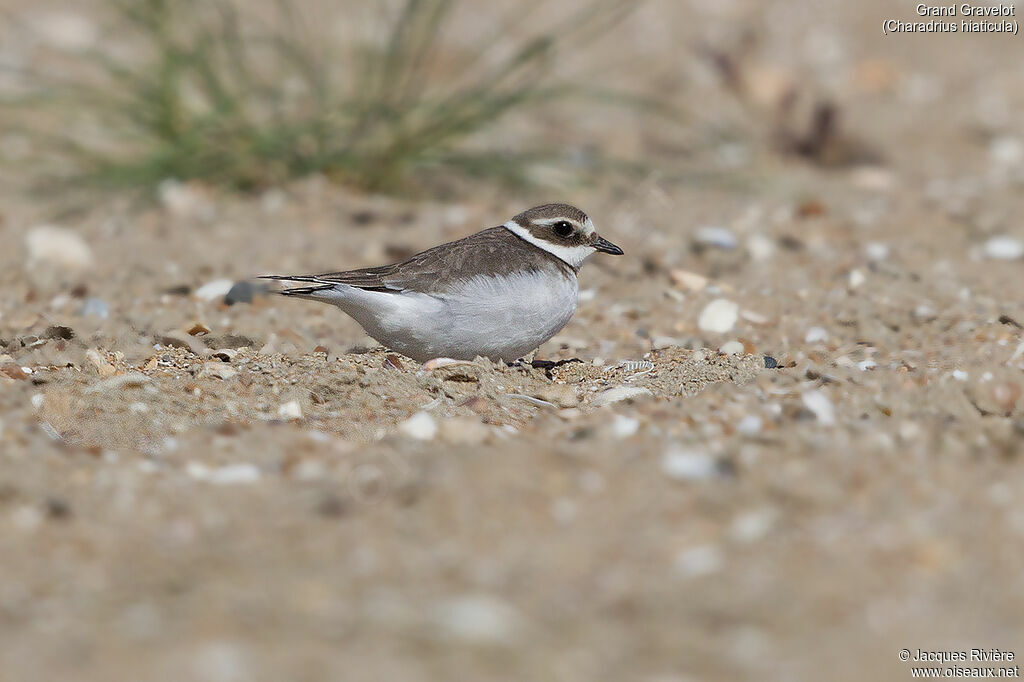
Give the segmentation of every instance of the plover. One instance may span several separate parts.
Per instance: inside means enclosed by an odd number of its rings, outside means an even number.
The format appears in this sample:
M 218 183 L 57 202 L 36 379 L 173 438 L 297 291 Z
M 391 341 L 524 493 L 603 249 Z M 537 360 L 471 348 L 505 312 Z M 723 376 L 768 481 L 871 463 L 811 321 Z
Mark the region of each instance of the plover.
M 577 308 L 577 274 L 584 261 L 596 251 L 621 256 L 622 249 L 598 235 L 590 218 L 582 210 L 566 204 L 547 204 L 524 211 L 503 224 L 426 250 L 404 261 L 384 266 L 315 275 L 270 275 L 265 278 L 306 284 L 278 292 L 284 295 L 333 304 L 356 320 L 370 336 L 385 346 L 420 362 L 439 357 L 467 360 L 480 356 L 502 361 L 513 361 L 538 348 L 566 325 Z

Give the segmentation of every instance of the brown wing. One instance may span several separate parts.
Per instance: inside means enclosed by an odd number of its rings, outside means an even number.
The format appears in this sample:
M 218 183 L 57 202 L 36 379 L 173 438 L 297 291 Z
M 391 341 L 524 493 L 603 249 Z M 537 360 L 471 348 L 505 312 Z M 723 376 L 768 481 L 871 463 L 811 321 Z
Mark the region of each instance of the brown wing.
M 503 227 L 494 227 L 458 240 L 430 248 L 401 262 L 389 265 L 315 275 L 285 276 L 270 276 L 275 279 L 309 282 L 312 286 L 303 289 L 325 288 L 338 283 L 369 290 L 398 292 L 410 290 L 432 293 L 444 290 L 455 281 L 467 279 L 474 273 L 483 271 L 500 274 L 527 267 L 541 267 L 550 264 L 552 257 L 542 250 L 524 241 Z

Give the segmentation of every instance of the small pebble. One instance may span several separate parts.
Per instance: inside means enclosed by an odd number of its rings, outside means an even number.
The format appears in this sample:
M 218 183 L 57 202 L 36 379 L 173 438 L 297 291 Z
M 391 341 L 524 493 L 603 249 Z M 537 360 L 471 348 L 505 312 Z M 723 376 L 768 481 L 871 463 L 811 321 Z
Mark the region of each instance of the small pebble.
M 715 477 L 719 472 L 719 467 L 714 457 L 704 453 L 679 449 L 671 449 L 664 454 L 661 460 L 661 471 L 670 478 L 681 481 L 698 480 L 706 480 Z
M 885 243 L 879 242 L 868 242 L 864 248 L 864 252 L 868 260 L 875 262 L 886 260 L 888 258 L 890 251 L 889 247 Z
M 618 439 L 623 439 L 631 437 L 638 432 L 641 423 L 637 419 L 623 415 L 615 415 L 612 421 L 611 428 L 612 436 Z
M 827 330 L 819 326 L 811 327 L 805 336 L 805 343 L 815 343 L 827 341 L 828 337 L 828 333 Z
M 467 595 L 446 600 L 433 608 L 432 619 L 446 637 L 471 644 L 484 645 L 497 645 L 509 643 L 521 628 L 521 615 L 510 603 L 489 595 Z
M 993 385 L 991 389 L 993 400 L 1003 411 L 1007 415 L 1013 412 L 1021 396 L 1022 392 L 1021 386 L 1017 383 L 1009 382 L 1001 382 Z
M 109 316 L 109 304 L 105 301 L 98 298 L 90 297 L 85 300 L 79 311 L 79 315 L 85 317 L 95 317 L 106 320 Z
M 228 485 L 257 482 L 261 477 L 261 470 L 251 463 L 237 463 L 214 468 L 211 468 L 200 462 L 190 461 L 186 466 L 186 473 L 195 479 L 218 485 Z
M 738 433 L 745 436 L 750 437 L 758 435 L 762 429 L 762 418 L 756 415 L 745 415 L 738 423 L 736 428 Z
M 1016 260 L 1024 256 L 1024 241 L 1005 235 L 993 237 L 986 241 L 984 248 L 986 254 L 989 258 L 999 260 Z
M 78 233 L 68 229 L 50 225 L 39 225 L 30 229 L 25 236 L 25 242 L 28 253 L 29 266 L 50 265 L 77 271 L 90 270 L 95 265 L 92 250 Z
M 717 547 L 710 545 L 704 545 L 686 549 L 677 554 L 674 561 L 674 569 L 678 575 L 688 578 L 700 577 L 718 572 L 722 567 L 724 562 L 721 552 Z
M 234 286 L 234 282 L 229 279 L 219 279 L 207 283 L 196 289 L 193 294 L 195 298 L 203 301 L 210 302 L 224 298 Z
M 1024 157 L 1024 143 L 1017 137 L 1006 135 L 994 137 L 989 145 L 989 158 L 993 163 L 1004 166 L 1014 166 L 1020 164 Z
M 224 380 L 231 379 L 237 375 L 239 371 L 224 362 L 216 361 L 204 363 L 203 368 L 198 375 L 199 378 L 214 378 Z M 301 407 L 300 405 L 298 417 L 282 417 L 287 419 L 296 418 L 301 418 Z M 291 401 L 297 405 L 298 401 Z
M 402 435 L 416 440 L 427 441 L 431 440 L 437 435 L 438 429 L 438 425 L 435 419 L 427 412 L 419 411 L 398 425 L 398 430 Z
M 683 289 L 694 292 L 703 290 L 708 284 L 708 278 L 697 273 L 679 269 L 672 269 L 669 274 L 672 281 L 675 285 Z
M 694 241 L 699 245 L 707 247 L 713 247 L 728 250 L 735 249 L 738 243 L 736 236 L 729 230 L 725 228 L 714 226 L 703 226 L 697 230 L 694 237 Z
M 268 288 L 244 280 L 234 283 L 224 296 L 224 303 L 229 306 L 238 303 L 252 303 L 255 296 L 266 292 Z
M 538 390 L 533 396 L 537 398 L 562 408 L 566 408 L 575 407 L 579 402 L 578 394 L 574 387 L 566 384 L 561 384 L 553 383 Z
M 153 383 L 151 378 L 139 372 L 130 372 L 125 374 L 110 377 L 94 384 L 85 389 L 85 394 L 109 392 L 129 388 L 139 388 L 147 384 Z
M 708 303 L 700 314 L 698 321 L 698 326 L 702 331 L 716 333 L 726 333 L 733 328 L 738 318 L 739 306 L 735 303 L 727 299 L 721 298 Z
M 280 404 L 277 411 L 277 414 L 280 419 L 288 421 L 293 420 L 298 420 L 303 418 L 303 411 L 301 405 L 298 400 L 293 400 Z
M 595 407 L 604 407 L 618 402 L 627 401 L 632 401 L 644 397 L 653 395 L 651 391 L 645 388 L 628 386 L 619 386 L 599 393 L 591 399 L 591 405 Z
M 743 343 L 737 340 L 733 340 L 722 345 L 719 349 L 720 352 L 727 355 L 736 355 L 743 354 L 745 350 Z
M 736 517 L 730 525 L 730 534 L 732 538 L 740 542 L 753 542 L 765 536 L 775 524 L 778 514 L 774 509 L 766 508 L 746 512 Z
M 823 391 L 816 389 L 807 391 L 802 394 L 802 401 L 806 408 L 810 410 L 821 424 L 827 426 L 835 424 L 835 410 L 831 401 Z
M 955 370 L 950 375 L 957 381 L 965 382 L 969 379 L 969 375 L 966 371 L 960 370 Z
M 28 532 L 36 529 L 43 522 L 43 515 L 41 511 L 35 507 L 30 505 L 20 505 L 13 510 L 10 514 L 11 523 L 20 530 Z
M 28 379 L 28 375 L 23 368 L 12 362 L 8 362 L 0 365 L 0 374 L 15 380 L 24 380 Z
M 754 234 L 748 238 L 746 246 L 749 253 L 753 261 L 767 261 L 773 257 L 777 249 L 775 242 L 766 236 L 759 234 Z
M 475 418 L 469 417 L 455 417 L 441 420 L 437 430 L 439 438 L 444 442 L 455 445 L 475 445 L 485 442 L 491 435 L 490 427 Z
M 176 216 L 190 218 L 211 219 L 214 215 L 215 209 L 213 205 L 204 194 L 196 185 L 181 182 L 175 179 L 166 179 L 160 183 L 157 189 L 158 198 L 165 209 Z
M 858 269 L 853 269 L 849 274 L 849 284 L 850 288 L 859 288 L 866 280 L 866 276 Z

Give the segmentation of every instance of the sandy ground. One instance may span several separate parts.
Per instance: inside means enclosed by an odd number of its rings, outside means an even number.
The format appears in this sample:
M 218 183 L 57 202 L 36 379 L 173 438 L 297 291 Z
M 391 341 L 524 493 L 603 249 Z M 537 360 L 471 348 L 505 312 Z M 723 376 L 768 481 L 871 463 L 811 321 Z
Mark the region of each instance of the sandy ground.
M 1019 37 L 881 35 L 883 17 L 912 18 L 912 9 L 879 4 L 750 3 L 650 4 L 623 29 L 633 65 L 653 63 L 652 81 L 678 69 L 680 96 L 694 112 L 693 139 L 730 120 L 747 136 L 697 148 L 697 161 L 731 182 L 650 177 L 561 192 L 470 191 L 446 203 L 360 196 L 313 178 L 250 200 L 185 186 L 141 213 L 111 201 L 59 225 L 73 236 L 38 230 L 52 215 L 38 200 L 6 188 L 0 213 L 0 658 L 4 679 L 151 680 L 714 680 L 909 679 L 898 650 L 1001 649 L 1023 655 L 1024 475 L 1024 355 L 1020 208 L 1024 175 L 1024 87 Z M 500 222 L 528 205 L 555 198 L 580 205 L 627 256 L 592 259 L 581 272 L 581 302 L 574 320 L 529 363 L 419 364 L 380 348 L 333 308 L 258 294 L 251 303 L 224 305 L 221 285 L 266 272 L 301 272 L 376 264 Z M 788 78 L 838 101 L 845 130 L 885 163 L 830 166 L 778 153 L 757 99 Z M 694 45 L 731 46 L 747 31 L 759 36 L 746 66 L 755 94 L 741 107 L 694 53 Z M 621 143 L 668 154 L 655 129 Z M 702 312 L 722 298 L 725 331 L 713 331 Z

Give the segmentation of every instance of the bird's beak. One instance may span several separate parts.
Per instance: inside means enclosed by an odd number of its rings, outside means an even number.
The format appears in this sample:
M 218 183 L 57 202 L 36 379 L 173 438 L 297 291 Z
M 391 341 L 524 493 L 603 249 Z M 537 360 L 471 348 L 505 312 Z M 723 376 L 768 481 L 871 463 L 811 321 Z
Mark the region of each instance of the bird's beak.
M 612 255 L 623 255 L 623 250 L 613 243 L 598 235 L 591 245 L 598 251 Z

